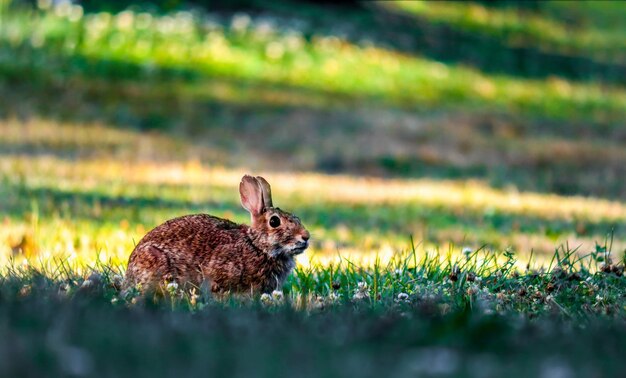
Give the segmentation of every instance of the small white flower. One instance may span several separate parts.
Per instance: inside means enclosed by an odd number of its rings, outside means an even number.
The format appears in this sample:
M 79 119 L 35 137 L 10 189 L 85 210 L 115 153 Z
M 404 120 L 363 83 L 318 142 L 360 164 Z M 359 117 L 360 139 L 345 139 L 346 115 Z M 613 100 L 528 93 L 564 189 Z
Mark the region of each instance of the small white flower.
M 410 302 L 409 297 L 410 296 L 406 293 L 402 292 L 397 295 L 396 303 L 397 302 Z
M 368 293 L 366 292 L 357 291 L 354 295 L 353 298 L 355 300 L 361 300 L 365 299 L 369 297 Z
M 174 281 L 169 283 L 168 283 L 166 287 L 169 292 L 175 292 L 178 288 L 178 284 Z
M 284 48 L 282 44 L 278 42 L 274 41 L 267 45 L 265 51 L 265 55 L 269 58 L 273 60 L 277 60 L 283 57 L 284 53 Z
M 271 295 L 267 293 L 263 293 L 260 298 L 262 304 L 268 306 L 272 304 L 273 302 L 272 296 Z
M 468 260 L 473 251 L 471 248 L 467 247 L 464 247 L 462 250 L 462 252 Z
M 395 268 L 394 273 L 397 276 L 401 276 L 403 273 L 404 272 L 400 269 L 396 269 Z
M 597 295 L 595 299 L 596 299 L 597 302 L 601 302 L 605 299 L 601 296 L 599 295 Z
M 231 24 L 231 28 L 237 32 L 241 32 L 245 31 L 250 24 L 251 20 L 251 18 L 246 14 L 236 14 L 232 19 Z
M 274 301 L 278 303 L 282 303 L 284 299 L 284 295 L 282 291 L 276 290 L 274 290 L 271 295 L 271 296 L 273 300 Z
M 334 303 L 340 300 L 341 296 L 341 294 L 333 292 L 331 292 L 328 297 L 328 301 L 332 303 Z
M 368 287 L 366 282 L 362 281 L 357 284 L 357 287 L 353 296 L 354 301 L 355 300 L 361 300 L 369 297 Z
M 134 20 L 134 13 L 130 11 L 121 11 L 116 17 L 116 25 L 119 29 L 124 30 L 128 30 L 132 27 Z
M 314 308 L 317 309 L 323 309 L 325 305 L 325 302 L 323 297 L 317 297 L 314 302 L 313 305 Z

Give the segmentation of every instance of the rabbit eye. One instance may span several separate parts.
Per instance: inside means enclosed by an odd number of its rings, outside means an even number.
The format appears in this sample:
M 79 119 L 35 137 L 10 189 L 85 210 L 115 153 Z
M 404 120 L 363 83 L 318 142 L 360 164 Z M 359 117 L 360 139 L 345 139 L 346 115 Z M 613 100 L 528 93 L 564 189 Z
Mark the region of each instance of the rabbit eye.
M 272 216 L 270 219 L 269 223 L 271 227 L 275 228 L 279 226 L 280 224 L 280 218 L 277 216 Z

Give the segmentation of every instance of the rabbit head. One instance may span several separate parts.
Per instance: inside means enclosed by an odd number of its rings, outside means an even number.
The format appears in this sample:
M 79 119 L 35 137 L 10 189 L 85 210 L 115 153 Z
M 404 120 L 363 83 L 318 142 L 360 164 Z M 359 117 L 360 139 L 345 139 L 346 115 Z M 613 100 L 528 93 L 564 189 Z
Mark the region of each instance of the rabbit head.
M 302 253 L 309 245 L 310 234 L 302 224 L 299 218 L 278 208 L 273 206 L 270 184 L 262 177 L 245 175 L 242 179 L 239 187 L 242 205 L 251 215 L 251 226 L 249 230 L 249 235 L 253 243 L 260 249 L 273 256 L 292 256 Z

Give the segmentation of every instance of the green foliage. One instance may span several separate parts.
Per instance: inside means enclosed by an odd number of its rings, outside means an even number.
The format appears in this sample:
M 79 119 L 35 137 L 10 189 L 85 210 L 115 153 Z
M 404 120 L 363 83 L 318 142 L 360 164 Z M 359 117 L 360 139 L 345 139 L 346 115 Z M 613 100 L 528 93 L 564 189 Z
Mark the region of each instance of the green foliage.
M 626 16 L 625 8 L 610 1 L 577 2 L 580 4 L 565 4 L 559 1 L 539 2 L 535 11 L 523 11 L 516 7 L 493 8 L 488 6 L 490 2 L 479 4 L 472 2 L 438 2 L 416 1 L 398 1 L 384 5 L 403 10 L 434 22 L 453 26 L 465 31 L 500 38 L 509 46 L 533 46 L 539 50 L 557 52 L 568 55 L 577 55 L 621 63 L 625 61 L 626 43 L 623 38 L 624 24 L 618 22 L 606 23 L 608 13 L 612 13 L 611 18 L 622 21 Z M 602 14 L 601 18 L 592 17 L 599 12 Z M 613 10 L 608 12 L 602 12 L 603 8 Z M 591 15 L 585 12 L 590 11 Z
M 619 374 L 625 332 L 620 320 L 626 315 L 624 265 L 609 265 L 618 270 L 604 269 L 592 274 L 588 264 L 597 265 L 597 260 L 575 258 L 573 250 L 554 255 L 555 266 L 549 271 L 529 271 L 519 274 L 514 269 L 514 255 L 495 265 L 495 255 L 479 251 L 469 252 L 460 260 L 451 260 L 445 265 L 414 252 L 388 265 L 361 269 L 344 260 L 341 265 L 300 269 L 287 281 L 284 293 L 275 292 L 261 297 L 238 296 L 217 300 L 203 290 L 183 293 L 173 286 L 165 297 L 140 299 L 131 293 L 120 298 L 118 272 L 97 264 L 88 278 L 76 274 L 61 261 L 53 272 L 15 266 L 0 277 L 0 328 L 5 336 L 0 343 L 7 351 L 0 360 L 0 373 L 7 376 L 36 375 L 58 376 L 75 375 L 156 376 L 213 374 L 269 376 L 367 376 L 397 374 L 476 376 L 476 371 L 516 377 L 541 374 L 556 369 L 573 374 L 581 369 L 603 375 Z M 605 246 L 598 248 L 606 258 Z
M 207 18 L 203 13 L 181 12 L 163 16 L 125 11 L 114 15 L 103 13 L 83 15 L 82 7 L 65 4 L 53 10 L 10 10 L 0 29 L 0 40 L 5 50 L 12 51 L 11 58 L 0 60 L 0 68 L 5 74 L 32 75 L 46 82 L 58 75 L 94 75 L 106 78 L 151 79 L 166 76 L 180 79 L 222 77 L 254 82 L 281 83 L 303 89 L 325 92 L 340 96 L 382 100 L 401 107 L 424 110 L 432 107 L 452 109 L 465 108 L 528 114 L 559 119 L 572 117 L 613 122 L 622 119 L 626 108 L 626 93 L 620 88 L 606 88 L 593 84 L 571 83 L 556 79 L 547 82 L 521 79 L 503 75 L 486 76 L 474 70 L 458 66 L 447 66 L 422 58 L 407 56 L 372 47 L 358 47 L 333 36 L 323 35 L 304 36 L 298 29 L 279 29 L 272 20 L 252 19 L 248 16 L 236 16 L 231 19 Z
M 419 376 L 518 377 L 618 376 L 623 373 L 626 297 L 623 256 L 626 207 L 623 202 L 625 169 L 624 6 L 605 2 L 547 2 L 530 9 L 461 2 L 402 2 L 346 7 L 338 14 L 312 3 L 248 0 L 216 4 L 196 0 L 207 8 L 189 10 L 178 0 L 127 6 L 127 2 L 85 2 L 85 8 L 66 2 L 39 1 L 37 9 L 18 1 L 0 1 L 0 289 L 0 376 Z M 215 298 L 202 287 L 186 293 L 170 282 L 161 298 L 139 298 L 137 289 L 119 293 L 126 260 L 136 241 L 152 226 L 184 213 L 206 212 L 243 223 L 247 218 L 237 200 L 235 187 L 244 170 L 269 170 L 277 203 L 299 215 L 312 232 L 312 245 L 280 292 L 254 297 Z M 358 178 L 357 174 L 410 177 L 405 180 Z M 617 200 L 565 196 L 573 194 L 593 195 Z M 323 175 L 318 171 L 346 173 L 354 176 Z M 486 179 L 500 190 L 471 179 Z M 526 193 L 516 188 L 554 193 Z M 243 5 L 247 13 L 233 13 Z

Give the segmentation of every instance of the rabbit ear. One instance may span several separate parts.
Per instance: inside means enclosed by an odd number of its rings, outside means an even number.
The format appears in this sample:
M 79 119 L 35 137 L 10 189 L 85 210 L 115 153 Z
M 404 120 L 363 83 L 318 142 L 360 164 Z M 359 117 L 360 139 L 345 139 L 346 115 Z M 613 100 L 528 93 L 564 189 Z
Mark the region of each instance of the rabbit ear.
M 256 176 L 256 179 L 259 183 L 262 189 L 262 194 L 265 208 L 266 207 L 273 207 L 273 205 L 271 193 L 271 189 L 270 185 L 264 178 L 260 176 Z
M 264 205 L 261 185 L 256 178 L 248 175 L 244 175 L 239 186 L 240 195 L 242 206 L 251 213 L 253 219 L 261 213 L 265 207 Z

